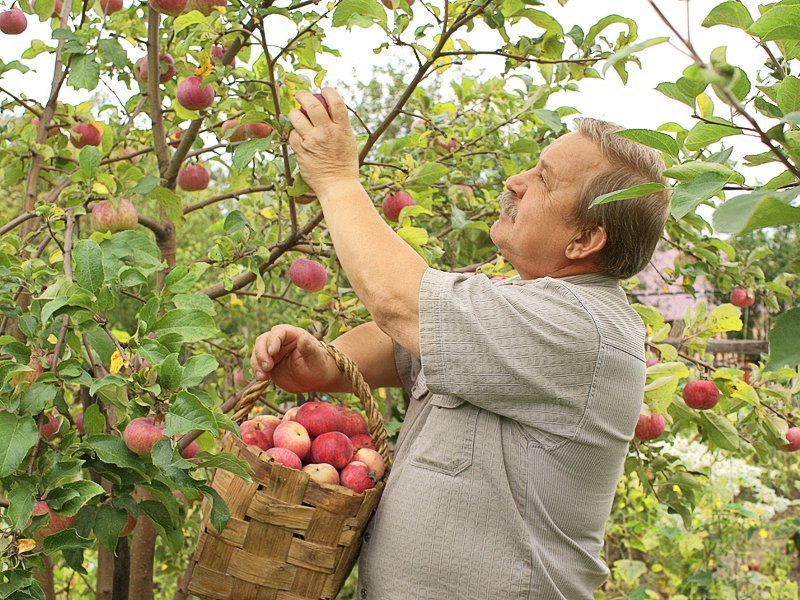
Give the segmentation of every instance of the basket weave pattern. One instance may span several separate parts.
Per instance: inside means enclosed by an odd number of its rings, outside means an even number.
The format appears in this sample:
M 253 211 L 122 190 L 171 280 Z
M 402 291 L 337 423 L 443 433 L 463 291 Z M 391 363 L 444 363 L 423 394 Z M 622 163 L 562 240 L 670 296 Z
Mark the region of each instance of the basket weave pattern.
M 384 487 L 383 480 L 374 488 L 359 494 L 341 486 L 316 483 L 304 472 L 288 468 L 276 462 L 257 447 L 247 445 L 237 437 L 228 434 L 223 441 L 222 449 L 247 462 L 255 473 L 251 484 L 223 470 L 217 470 L 211 485 L 228 504 L 231 516 L 224 532 L 218 533 L 211 524 L 208 500 L 203 499 L 203 518 L 199 540 L 190 569 L 189 591 L 202 598 L 217 600 L 301 600 L 334 598 L 352 569 L 359 552 L 363 530 L 376 508 Z M 365 406 L 370 431 L 379 451 L 388 465 L 388 441 L 379 410 L 360 374 L 350 360 L 332 347 L 325 345 L 341 369 L 351 380 L 357 395 Z M 234 417 L 239 423 L 245 419 L 256 400 L 266 387 L 266 383 L 256 383 L 245 392 Z

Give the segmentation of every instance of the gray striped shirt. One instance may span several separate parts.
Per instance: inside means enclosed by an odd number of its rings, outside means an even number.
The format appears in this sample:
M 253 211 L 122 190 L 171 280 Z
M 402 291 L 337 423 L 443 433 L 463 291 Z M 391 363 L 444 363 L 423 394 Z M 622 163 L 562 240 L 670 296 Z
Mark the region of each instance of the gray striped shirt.
M 359 564 L 359 598 L 363 600 L 574 600 L 589 599 L 610 573 L 599 557 L 617 483 L 641 407 L 645 380 L 644 327 L 616 280 L 600 274 L 494 282 L 483 276 L 469 277 L 427 269 L 419 292 L 421 362 L 396 345 L 395 358 L 400 376 L 411 400 L 395 451 L 395 462 L 380 505 L 366 532 Z

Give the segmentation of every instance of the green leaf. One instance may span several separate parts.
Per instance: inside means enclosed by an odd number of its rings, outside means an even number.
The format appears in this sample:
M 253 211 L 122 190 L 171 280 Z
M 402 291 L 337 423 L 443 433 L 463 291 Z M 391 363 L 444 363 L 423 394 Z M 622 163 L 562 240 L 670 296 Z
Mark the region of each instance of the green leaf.
M 726 303 L 715 307 L 709 314 L 703 327 L 705 336 L 714 335 L 721 333 L 732 331 L 741 331 L 743 325 L 741 319 L 741 313 L 740 309 L 731 304 Z
M 776 318 L 769 335 L 769 358 L 766 366 L 767 370 L 774 371 L 785 366 L 795 366 L 800 364 L 800 328 L 800 308 L 792 308 Z
M 192 387 L 200 385 L 205 377 L 215 371 L 219 365 L 216 359 L 212 355 L 205 354 L 191 357 L 184 363 L 182 379 L 180 385 L 186 388 Z
M 146 500 L 139 503 L 140 510 L 152 520 L 154 524 L 160 526 L 165 529 L 173 529 L 177 524 L 173 514 L 160 502 L 150 500 Z
M 563 130 L 564 126 L 559 114 L 555 111 L 546 109 L 536 109 L 531 112 L 541 119 L 545 126 L 553 132 L 558 133 Z
M 349 28 L 353 26 L 364 27 L 368 27 L 375 23 L 379 24 L 385 30 L 387 26 L 387 17 L 386 12 L 378 3 L 371 0 L 341 0 L 334 11 L 332 23 L 333 27 L 340 27 L 345 26 Z
M 412 191 L 416 191 L 420 192 L 428 190 L 434 184 L 447 175 L 451 171 L 448 167 L 440 163 L 430 162 L 423 165 L 412 173 L 406 181 L 404 186 Z
M 235 431 L 235 426 L 229 417 L 218 411 L 214 411 L 202 403 L 198 397 L 187 392 L 180 392 L 173 401 L 166 416 L 164 435 L 170 436 L 187 433 L 194 430 L 210 431 L 213 435 L 217 435 L 221 429 Z
M 102 462 L 120 467 L 131 469 L 144 476 L 147 477 L 146 471 L 142 469 L 143 462 L 141 457 L 129 450 L 122 439 L 117 436 L 105 434 L 97 434 L 86 437 L 86 442 Z
M 94 532 L 99 543 L 113 553 L 115 553 L 117 544 L 119 540 L 119 535 L 126 526 L 128 518 L 128 513 L 124 510 L 114 508 L 104 505 L 100 505 L 97 510 L 94 526 Z
M 164 388 L 175 391 L 180 387 L 183 374 L 183 368 L 179 362 L 177 353 L 172 353 L 163 361 L 158 377 L 158 383 Z
M 37 381 L 26 391 L 20 400 L 19 410 L 19 414 L 27 414 L 33 416 L 37 415 L 43 411 L 46 407 L 51 405 L 56 396 L 57 388 L 51 383 L 45 383 Z
M 177 33 L 188 27 L 195 25 L 202 24 L 204 25 L 209 19 L 200 12 L 196 10 L 193 10 L 185 14 L 182 14 L 175 19 L 172 26 L 173 30 Z
M 594 199 L 590 205 L 590 208 L 597 205 L 624 200 L 637 198 L 655 193 L 667 189 L 662 184 L 654 183 L 648 183 L 639 185 L 633 187 L 604 194 Z
M 217 334 L 218 330 L 214 319 L 205 312 L 194 310 L 175 309 L 169 311 L 154 324 L 152 331 L 157 332 L 160 336 L 170 334 L 177 334 L 183 343 L 203 341 Z
M 691 212 L 701 203 L 722 191 L 724 186 L 727 181 L 727 177 L 718 173 L 708 172 L 689 182 L 679 184 L 674 189 L 671 201 L 671 214 L 674 219 L 679 220 Z
M 86 479 L 64 483 L 59 490 L 54 490 L 48 498 L 49 499 L 57 492 L 64 492 L 68 493 L 63 502 L 53 508 L 68 516 L 74 515 L 86 504 L 92 499 L 105 494 L 104 488 L 93 481 Z
M 648 569 L 646 564 L 640 561 L 634 560 L 623 559 L 614 562 L 614 568 L 615 576 L 621 579 L 632 587 L 635 587 L 642 575 L 646 573 Z
M 626 24 L 628 27 L 628 38 L 632 40 L 636 39 L 638 32 L 638 27 L 636 22 L 632 19 L 622 17 L 615 14 L 603 17 L 594 25 L 589 29 L 584 40 L 584 46 L 588 48 L 594 45 L 597 36 L 604 30 L 611 25 L 616 24 Z
M 421 249 L 429 240 L 429 235 L 426 229 L 408 226 L 406 227 L 402 227 L 397 230 L 397 234 L 411 246 L 417 249 Z
M 782 112 L 786 115 L 800 111 L 800 79 L 793 76 L 786 76 L 777 87 L 777 103 Z
M 104 281 L 105 275 L 103 263 L 103 253 L 100 246 L 95 241 L 88 239 L 81 239 L 75 243 L 72 254 L 74 264 L 73 268 L 75 281 L 83 288 L 97 294 Z
M 766 11 L 748 30 L 749 33 L 760 38 L 764 41 L 800 40 L 800 5 L 773 4 L 771 9 Z
M 686 148 L 693 151 L 705 148 L 709 145 L 722 139 L 728 136 L 741 134 L 743 132 L 739 128 L 731 125 L 701 122 L 696 125 L 689 133 L 686 139 L 685 144 Z
M 48 21 L 51 17 L 54 11 L 55 4 L 55 0 L 38 0 L 34 3 L 32 3 L 32 7 L 41 22 Z
M 99 434 L 103 432 L 105 424 L 105 418 L 101 412 L 98 404 L 93 404 L 85 409 L 83 423 L 84 429 L 87 435 Z
M 714 444 L 723 449 L 731 451 L 736 451 L 739 447 L 739 438 L 738 433 L 734 425 L 724 416 L 711 411 L 704 411 L 700 413 L 701 415 L 701 427 L 703 431 Z
M 19 468 L 29 451 L 38 442 L 38 429 L 34 420 L 29 416 L 19 416 L 7 411 L 0 411 L 0 477 L 7 477 Z
M 235 170 L 240 171 L 246 168 L 254 158 L 256 153 L 271 148 L 273 144 L 272 140 L 267 138 L 249 140 L 238 145 L 234 151 L 232 159 L 232 165 Z
M 82 54 L 73 56 L 69 73 L 69 82 L 71 86 L 77 89 L 86 89 L 90 91 L 95 89 L 99 83 L 100 65 L 93 55 Z
M 602 69 L 602 73 L 605 74 L 609 68 L 613 67 L 615 64 L 633 54 L 641 51 L 653 46 L 669 41 L 669 37 L 657 37 L 639 43 L 626 46 L 616 52 L 610 57 L 606 61 Z
M 668 135 L 663 133 L 645 129 L 629 129 L 625 130 L 617 131 L 614 134 L 622 137 L 659 150 L 675 157 L 679 154 L 679 147 L 675 139 Z
M 718 173 L 727 177 L 729 182 L 744 183 L 744 177 L 723 164 L 711 162 L 692 161 L 666 169 L 663 173 L 664 176 L 680 181 L 690 181 L 697 178 L 701 175 L 709 172 Z
M 164 210 L 167 216 L 172 223 L 179 226 L 183 224 L 185 220 L 183 212 L 183 202 L 180 196 L 168 189 L 162 187 L 158 187 L 149 193 L 149 197 L 157 200 L 159 204 Z
M 154 191 L 159 185 L 159 178 L 157 177 L 148 175 L 141 178 L 137 183 L 130 191 L 131 193 L 143 195 L 147 195 Z
M 665 95 L 671 98 L 680 101 L 694 110 L 697 96 L 703 92 L 708 84 L 700 79 L 687 77 L 680 77 L 676 83 L 664 82 L 657 85 L 656 89 Z
M 89 178 L 91 178 L 95 176 L 100 165 L 102 156 L 101 152 L 96 146 L 86 146 L 79 151 L 79 164 L 82 172 Z
M 118 40 L 114 38 L 106 38 L 99 41 L 100 54 L 105 59 L 112 63 L 116 67 L 121 68 L 125 67 L 127 63 L 127 54 L 125 50 Z
M 745 30 L 752 25 L 753 21 L 748 9 L 741 3 L 736 1 L 731 0 L 722 3 L 713 8 L 705 19 L 702 24 L 703 27 L 711 27 L 717 25 L 725 25 Z
M 230 512 L 228 506 L 216 490 L 209 486 L 203 486 L 199 488 L 203 493 L 211 502 L 211 512 L 210 517 L 211 523 L 215 530 L 221 533 L 225 528 L 230 517 Z
M 87 549 L 93 546 L 92 540 L 80 536 L 75 528 L 68 528 L 51 535 L 44 540 L 43 547 L 44 553 L 50 555 L 60 550 L 68 548 L 80 548 Z
M 8 517 L 11 522 L 11 528 L 16 531 L 22 530 L 30 518 L 36 502 L 35 489 L 31 484 L 25 481 L 20 481 L 16 487 L 7 493 L 6 499 L 8 502 Z
M 241 478 L 247 482 L 251 482 L 252 470 L 248 463 L 237 458 L 232 453 L 223 452 L 213 455 L 204 452 L 200 452 L 196 457 L 199 461 L 198 468 L 219 468 L 229 472 Z
M 717 209 L 713 216 L 713 223 L 716 231 L 744 235 L 754 230 L 788 224 L 800 223 L 800 207 L 791 206 L 791 202 L 800 192 L 797 188 L 781 191 L 762 191 L 739 195 L 728 200 Z

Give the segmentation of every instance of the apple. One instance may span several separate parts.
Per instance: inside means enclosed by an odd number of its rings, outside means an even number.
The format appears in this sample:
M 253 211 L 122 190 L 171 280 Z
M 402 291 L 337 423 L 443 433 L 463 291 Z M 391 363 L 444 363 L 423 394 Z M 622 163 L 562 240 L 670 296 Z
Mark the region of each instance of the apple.
M 202 79 L 197 76 L 190 76 L 180 81 L 177 86 L 176 91 L 176 99 L 183 107 L 189 110 L 202 110 L 208 108 L 214 103 L 215 97 L 215 88 L 210 84 L 201 87 Z
M 339 411 L 332 405 L 326 402 L 308 402 L 300 406 L 295 418 L 295 421 L 301 424 L 308 432 L 310 436 L 314 437 L 328 432 L 341 431 L 341 424 L 342 420 Z
M 135 206 L 128 200 L 123 198 L 119 200 L 118 206 L 116 208 L 111 201 L 102 201 L 95 204 L 92 209 L 91 218 L 93 226 L 96 231 L 113 233 L 121 231 L 133 229 L 138 223 L 138 215 Z
M 122 9 L 123 7 L 123 0 L 99 0 L 103 13 L 107 16 Z
M 383 457 L 377 451 L 366 448 L 361 448 L 355 454 L 352 460 L 364 463 L 374 475 L 376 482 L 382 479 L 385 472 L 385 463 Z
M 199 445 L 197 441 L 193 441 L 181 451 L 182 458 L 187 459 L 191 459 L 200 451 Z
M 651 441 L 661 436 L 665 429 L 665 417 L 661 414 L 656 414 L 650 415 L 640 414 L 638 420 L 635 430 L 635 437 L 642 441 Z
M 246 126 L 242 126 L 239 119 L 231 119 L 224 122 L 221 127 L 221 139 L 230 142 L 241 142 L 245 140 L 247 136 L 246 130 Z M 233 133 L 228 134 L 229 130 Z
M 160 440 L 166 438 L 163 433 L 163 425 L 156 422 L 154 417 L 139 417 L 131 421 L 126 427 L 123 434 L 123 438 L 126 445 L 130 450 L 140 455 L 149 455 L 153 446 Z
M 753 305 L 755 301 L 755 295 L 754 293 L 743 288 L 735 288 L 730 295 L 730 303 L 738 307 L 748 307 Z
M 137 518 L 132 515 L 129 511 L 127 514 L 127 522 L 123 528 L 120 532 L 118 537 L 120 538 L 128 536 L 133 530 L 137 523 Z
M 241 424 L 242 439 L 246 444 L 256 446 L 263 450 L 267 450 L 273 446 L 272 439 L 264 432 L 262 428 L 254 426 L 249 420 Z
M 228 0 L 188 0 L 185 8 L 183 12 L 187 13 L 193 10 L 196 10 L 207 16 L 210 15 L 216 6 L 225 6 L 228 4 Z
M 316 197 L 309 195 L 304 195 L 293 198 L 297 204 L 305 205 L 310 204 L 316 201 Z
M 443 140 L 438 139 L 434 140 L 433 145 L 435 148 L 439 148 L 446 153 L 451 153 L 458 147 L 458 143 L 455 139 L 451 138 L 446 142 L 441 141 Z
M 781 450 L 789 452 L 794 452 L 800 449 L 800 428 L 796 427 L 790 427 L 785 434 L 785 438 L 788 442 L 788 443 L 780 447 Z
M 659 363 L 659 359 L 657 356 L 653 355 L 646 361 L 646 367 L 651 367 Z
M 52 13 L 51 14 L 51 18 L 58 18 L 60 15 L 62 7 L 62 0 L 55 0 Z M 31 3 L 31 7 L 35 9 L 36 2 L 35 0 Z
M 350 436 L 351 441 L 353 444 L 355 450 L 358 450 L 362 448 L 366 448 L 374 450 L 376 449 L 373 441 L 370 435 L 366 433 Z
M 76 427 L 80 434 L 85 435 L 86 431 L 85 432 L 84 421 L 84 414 L 79 414 L 75 419 L 75 423 Z
M 329 431 L 318 436 L 311 442 L 311 457 L 314 463 L 327 463 L 332 465 L 338 469 L 342 469 L 352 460 L 354 453 L 353 445 L 349 438 L 343 433 L 336 431 Z
M 363 463 L 358 461 L 354 461 L 346 465 L 342 470 L 340 474 L 340 484 L 358 493 L 360 493 L 367 489 L 375 488 L 375 480 L 374 476 L 370 471 L 368 466 Z
M 269 435 L 271 440 L 274 436 L 274 431 L 282 421 L 281 419 L 274 415 L 258 415 L 251 419 L 252 422 L 256 422 L 260 425 L 260 429 L 264 432 Z
M 694 380 L 687 383 L 684 388 L 683 393 L 683 399 L 689 407 L 700 410 L 712 409 L 718 402 L 720 395 L 719 391 L 713 381 L 707 380 Z
M 18 35 L 25 31 L 27 27 L 27 21 L 25 13 L 21 10 L 17 8 L 14 8 L 0 13 L 0 31 L 5 34 L 10 35 Z
M 170 135 L 170 140 L 172 140 L 170 143 L 171 145 L 176 146 L 180 143 L 181 137 L 182 139 L 183 130 L 179 130 Z
M 285 421 L 296 421 L 296 415 L 299 409 L 299 406 L 294 406 L 287 410 L 284 414 L 282 420 Z
M 313 95 L 322 105 L 326 110 L 330 117 L 330 110 L 327 101 L 322 94 L 318 93 L 314 93 Z M 310 120 L 310 118 L 305 108 L 300 108 L 301 112 Z
M 60 423 L 58 419 L 55 415 L 51 415 L 48 419 L 46 423 L 43 424 L 42 429 L 42 434 L 45 439 L 49 440 L 59 431 Z
M 310 437 L 306 429 L 300 424 L 294 421 L 283 421 L 275 428 L 273 436 L 273 442 L 275 446 L 290 450 L 302 459 L 309 453 L 311 446 L 311 442 Z
M 212 57 L 217 59 L 221 61 L 222 60 L 227 49 L 220 45 L 216 45 L 212 47 L 212 48 L 210 53 Z M 235 68 L 236 60 L 237 59 L 233 58 L 230 63 L 231 68 Z
M 410 194 L 403 192 L 396 192 L 396 193 L 386 195 L 382 203 L 382 210 L 387 219 L 394 222 L 398 221 L 401 210 L 406 206 L 416 205 L 416 202 Z
M 325 268 L 321 263 L 305 258 L 299 258 L 293 262 L 288 271 L 289 277 L 294 284 L 303 289 L 309 292 L 316 292 L 322 290 L 325 286 L 327 282 L 327 272 Z
M 233 376 L 233 380 L 234 384 L 238 387 L 242 387 L 247 385 L 248 381 L 246 378 L 242 369 L 235 369 Z
M 399 0 L 382 0 L 382 4 L 387 8 L 391 10 L 395 8 L 400 5 Z M 414 4 L 415 0 L 407 0 L 408 6 L 410 7 Z
M 266 453 L 267 454 L 278 462 L 290 468 L 299 470 L 302 469 L 302 464 L 301 460 L 295 452 L 283 447 L 274 447 L 267 450 Z
M 311 463 L 304 466 L 302 470 L 308 474 L 310 478 L 318 483 L 339 484 L 339 474 L 335 467 L 326 463 Z
M 51 509 L 45 500 L 38 500 L 35 505 L 31 516 L 39 516 L 49 514 L 49 520 L 47 524 L 37 529 L 34 535 L 39 538 L 45 538 L 72 526 L 77 519 L 77 515 L 69 517 L 57 514 Z
M 52 137 L 60 135 L 61 131 L 58 126 L 51 126 L 48 130 L 48 137 Z M 30 122 L 38 129 L 39 128 L 40 120 L 38 116 L 34 116 Z
M 356 435 L 368 433 L 368 426 L 366 421 L 363 416 L 353 409 L 346 407 L 336 407 L 340 414 L 341 424 L 338 430 L 351 438 Z
M 179 187 L 185 191 L 199 191 L 204 190 L 208 187 L 210 179 L 208 172 L 200 163 L 182 167 L 179 172 L 177 178 L 177 183 Z
M 186 6 L 188 0 L 147 0 L 150 8 L 160 13 L 172 16 L 176 16 L 182 13 Z
M 159 53 L 159 67 L 160 71 L 159 80 L 161 83 L 165 83 L 173 78 L 176 74 L 176 70 L 173 57 L 165 53 Z M 135 62 L 134 72 L 134 76 L 140 84 L 145 85 L 148 80 L 148 57 L 144 56 Z
M 270 124 L 264 123 L 249 123 L 245 125 L 246 136 L 249 138 L 255 138 L 260 139 L 268 137 L 274 132 L 274 128 Z
M 102 140 L 102 133 L 98 127 L 90 123 L 79 123 L 73 127 L 70 133 L 70 141 L 74 147 L 79 149 L 87 145 L 95 146 L 99 146 Z

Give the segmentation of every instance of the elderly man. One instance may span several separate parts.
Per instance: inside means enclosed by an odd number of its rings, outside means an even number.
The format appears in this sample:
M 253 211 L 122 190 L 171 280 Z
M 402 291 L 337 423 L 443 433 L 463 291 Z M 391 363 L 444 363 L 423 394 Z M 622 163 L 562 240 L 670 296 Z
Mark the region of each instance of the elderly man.
M 507 180 L 501 198 L 502 213 L 491 229 L 491 238 L 520 275 L 501 282 L 432 270 L 380 217 L 359 181 L 356 144 L 344 103 L 332 89 L 324 90 L 331 114 L 309 93 L 297 95 L 308 116 L 295 109 L 290 115 L 294 128 L 289 138 L 304 178 L 317 194 L 339 259 L 352 286 L 375 320 L 340 336 L 334 344 L 353 359 L 372 387 L 403 386 L 411 398 L 382 501 L 366 532 L 359 565 L 359 598 L 381 600 L 446 600 L 589 599 L 610 573 L 599 557 L 616 486 L 641 407 L 645 380 L 644 328 L 618 283 L 645 267 L 664 228 L 669 202 L 665 193 L 589 208 L 592 199 L 604 193 L 662 179 L 663 163 L 656 152 L 612 134 L 619 127 L 590 119 L 577 120 L 577 130 L 547 146 L 536 166 Z M 257 379 L 269 379 L 288 391 L 348 391 L 349 385 L 311 335 L 296 327 L 280 324 L 257 338 L 251 361 Z

